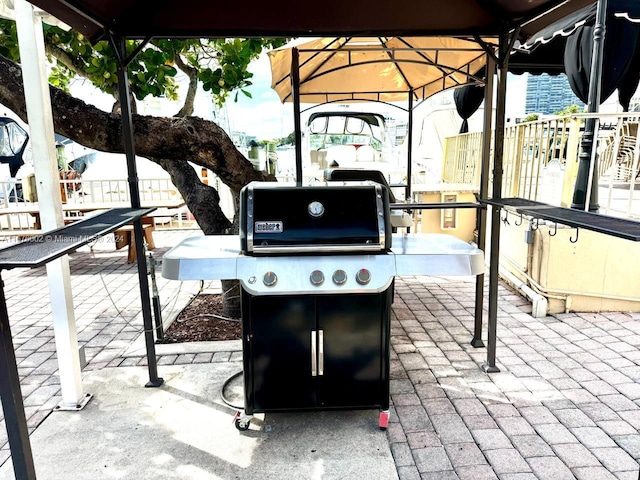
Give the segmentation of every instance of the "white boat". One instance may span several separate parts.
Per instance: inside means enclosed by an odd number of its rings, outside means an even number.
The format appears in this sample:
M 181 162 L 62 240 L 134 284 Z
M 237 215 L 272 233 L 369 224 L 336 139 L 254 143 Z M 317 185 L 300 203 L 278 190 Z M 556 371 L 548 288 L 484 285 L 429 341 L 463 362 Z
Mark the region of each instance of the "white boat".
M 329 110 L 310 113 L 304 129 L 302 147 L 303 175 L 307 178 L 322 178 L 325 169 L 330 168 L 369 169 L 381 171 L 390 182 L 401 181 L 405 170 L 399 166 L 383 114 L 362 110 Z

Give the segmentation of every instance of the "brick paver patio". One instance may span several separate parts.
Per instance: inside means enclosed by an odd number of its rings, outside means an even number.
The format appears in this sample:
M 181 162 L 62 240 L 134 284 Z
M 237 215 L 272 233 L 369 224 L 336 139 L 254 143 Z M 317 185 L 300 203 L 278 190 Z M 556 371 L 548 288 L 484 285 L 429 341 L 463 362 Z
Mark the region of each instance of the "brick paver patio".
M 475 281 L 470 278 L 403 277 L 397 279 L 392 328 L 391 389 L 393 408 L 387 435 L 400 480 L 421 479 L 638 479 L 640 448 L 640 313 L 568 313 L 537 319 L 531 317 L 529 303 L 502 284 L 499 293 L 497 362 L 501 372 L 486 375 L 480 367 L 486 356 L 486 350 L 471 347 Z M 87 363 L 84 371 L 147 363 L 143 352 L 129 348 L 142 332 L 136 267 L 126 263 L 126 251 L 116 251 L 106 239 L 91 248 L 85 247 L 71 256 L 72 284 L 79 342 L 84 347 Z M 43 269 L 3 271 L 8 307 L 29 428 L 35 429 L 61 400 L 46 274 Z M 169 281 L 157 276 L 164 319 L 180 310 L 187 298 L 198 290 L 198 283 Z M 233 351 L 160 353 L 158 360 L 160 375 L 162 365 L 235 361 L 242 357 L 239 347 Z M 182 238 L 198 232 L 156 230 L 157 257 Z M 0 463 L 6 462 L 10 455 L 3 418 L 0 427 Z

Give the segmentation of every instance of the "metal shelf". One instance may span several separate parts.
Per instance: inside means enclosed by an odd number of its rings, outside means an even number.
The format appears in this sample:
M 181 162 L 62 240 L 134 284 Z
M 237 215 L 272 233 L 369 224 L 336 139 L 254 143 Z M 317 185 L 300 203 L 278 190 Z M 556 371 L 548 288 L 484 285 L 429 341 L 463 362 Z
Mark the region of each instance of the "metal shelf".
M 49 232 L 45 232 L 41 235 L 30 238 L 0 250 L 0 270 L 20 267 L 29 268 L 39 267 L 88 243 L 152 212 L 156 208 L 115 208 L 107 211 Z
M 439 203 L 391 203 L 389 206 L 390 210 L 422 210 L 445 209 L 463 209 L 468 208 L 483 209 L 487 206 L 473 202 L 441 202 Z
M 521 214 L 554 222 L 576 228 L 581 228 L 616 237 L 634 241 L 640 241 L 640 222 L 568 208 L 555 206 L 535 201 L 518 198 L 503 198 L 499 199 L 488 199 L 480 200 L 481 202 Z

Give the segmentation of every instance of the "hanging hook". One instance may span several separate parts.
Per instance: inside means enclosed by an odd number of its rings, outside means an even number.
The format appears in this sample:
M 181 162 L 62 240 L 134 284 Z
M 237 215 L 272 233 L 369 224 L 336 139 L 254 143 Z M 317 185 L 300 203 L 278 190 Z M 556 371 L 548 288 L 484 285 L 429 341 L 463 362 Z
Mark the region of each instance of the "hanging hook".
M 530 220 L 530 224 L 529 226 L 530 230 L 537 230 L 539 226 L 539 219 L 534 219 L 533 218 Z M 534 226 L 534 222 L 535 224 L 535 229 Z M 535 222 L 533 221 L 535 220 Z
M 502 218 L 502 222 L 506 225 L 510 225 L 508 218 L 509 213 L 508 210 L 504 210 L 505 213 L 503 217 Z
M 548 232 L 550 236 L 555 236 L 557 233 L 557 223 L 554 223 L 554 225 L 553 234 L 551 230 L 548 231 Z
M 523 222 L 523 215 L 521 212 L 519 215 L 519 221 L 514 222 L 514 225 L 517 226 L 521 226 Z
M 579 233 L 579 229 L 577 228 L 576 227 L 576 232 L 575 239 L 572 237 L 569 238 L 569 241 L 572 243 L 576 243 L 578 240 Z

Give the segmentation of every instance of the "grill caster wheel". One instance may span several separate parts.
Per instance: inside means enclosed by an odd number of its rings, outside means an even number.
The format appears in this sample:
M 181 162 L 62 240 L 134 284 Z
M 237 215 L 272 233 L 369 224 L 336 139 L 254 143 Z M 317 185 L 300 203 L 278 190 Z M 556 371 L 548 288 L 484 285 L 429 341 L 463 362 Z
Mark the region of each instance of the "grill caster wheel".
M 235 426 L 237 430 L 241 431 L 245 431 L 249 429 L 250 423 L 250 419 L 246 419 L 238 418 L 235 421 Z
M 382 410 L 384 411 L 380 411 L 379 418 L 379 426 L 380 430 L 385 430 L 388 428 L 389 420 L 390 413 L 389 410 Z

